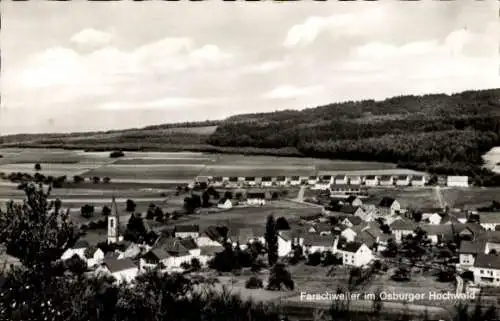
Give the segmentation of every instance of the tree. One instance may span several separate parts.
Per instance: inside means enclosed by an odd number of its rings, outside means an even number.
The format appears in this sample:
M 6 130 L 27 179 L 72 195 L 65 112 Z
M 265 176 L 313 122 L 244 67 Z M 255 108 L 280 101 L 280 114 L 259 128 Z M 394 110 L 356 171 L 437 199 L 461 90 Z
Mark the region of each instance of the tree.
M 268 290 L 274 290 L 272 291 L 280 290 L 284 287 L 290 290 L 294 290 L 294 282 L 292 279 L 290 272 L 286 270 L 285 266 L 280 263 L 273 266 L 271 271 L 268 282 Z
M 267 219 L 265 235 L 265 239 L 267 248 L 269 265 L 272 266 L 277 262 L 278 256 L 278 232 L 276 228 L 276 224 L 273 215 L 269 215 Z
M 321 253 L 317 252 L 312 252 L 314 253 L 309 254 L 307 258 L 308 258 L 307 264 L 309 265 L 316 266 L 320 264 L 321 262 Z
M 105 206 L 107 205 L 103 206 L 101 213 L 104 216 L 109 216 L 111 213 L 111 209 L 107 206 Z
M 41 164 L 40 163 L 36 163 L 34 166 L 34 168 L 37 172 L 38 171 L 42 170 Z
M 208 191 L 204 191 L 206 192 L 203 192 L 202 197 L 202 207 L 209 207 L 211 206 L 210 199 L 210 193 L 209 195 Z
M 111 181 L 110 177 L 107 177 L 107 176 L 103 178 L 103 183 L 105 184 L 109 184 Z
M 111 152 L 109 156 L 111 157 L 109 158 L 117 158 L 125 156 L 125 155 L 122 151 L 118 150 L 119 151 L 115 151 Z
M 146 219 L 151 220 L 155 218 L 155 211 L 157 207 L 154 203 L 151 203 L 148 207 L 146 217 Z
M 196 271 L 200 270 L 202 266 L 201 267 L 201 263 L 198 258 L 194 257 L 195 258 L 192 258 L 190 262 L 190 267 L 191 265 L 192 270 Z
M 248 289 L 256 289 L 263 288 L 263 281 L 260 279 L 254 276 L 252 276 L 246 281 L 245 286 Z
M 98 176 L 94 176 L 92 179 L 93 180 L 93 184 L 99 184 L 100 182 L 100 178 Z
M 127 199 L 126 202 L 126 212 L 131 213 L 135 212 L 136 208 L 136 204 L 133 200 L 129 199 Z
M 94 206 L 87 204 L 86 204 L 82 206 L 80 210 L 82 217 L 87 218 L 87 219 L 92 217 L 94 213 Z
M 79 256 L 75 254 L 69 259 L 64 262 L 65 265 L 67 269 L 76 275 L 81 275 L 85 272 L 87 271 L 87 266 L 86 262 L 79 257 Z
M 290 227 L 288 221 L 283 217 L 279 217 L 276 221 L 276 229 L 279 230 L 290 230 Z
M 130 217 L 127 226 L 126 231 L 124 235 L 124 239 L 137 243 L 141 243 L 146 241 L 149 232 L 146 227 L 143 218 L 134 213 Z
M 224 194 L 224 198 L 227 199 L 231 199 L 229 200 L 233 199 L 233 193 L 230 191 L 226 191 Z
M 84 182 L 84 178 L 82 176 L 76 175 L 74 176 L 73 177 L 73 181 L 76 185 L 77 184 Z
M 412 211 L 412 217 L 414 220 L 414 221 L 418 223 L 419 222 L 422 220 L 422 212 L 420 211 Z

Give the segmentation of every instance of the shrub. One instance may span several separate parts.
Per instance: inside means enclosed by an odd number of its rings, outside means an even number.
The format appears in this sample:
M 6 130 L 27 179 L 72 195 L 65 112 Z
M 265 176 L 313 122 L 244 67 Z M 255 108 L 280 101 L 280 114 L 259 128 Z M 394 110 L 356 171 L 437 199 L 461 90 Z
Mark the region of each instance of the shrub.
M 200 270 L 201 268 L 201 262 L 196 258 L 192 258 L 190 264 L 192 269 L 196 271 Z
M 82 217 L 87 218 L 89 218 L 93 216 L 94 212 L 94 206 L 88 204 L 81 206 L 81 213 Z
M 111 213 L 111 209 L 107 206 L 103 206 L 101 213 L 104 216 L 109 216 Z
M 117 158 L 125 156 L 126 155 L 122 152 L 124 151 L 116 150 L 118 151 L 114 151 L 110 153 L 109 157 L 112 158 Z
M 84 182 L 84 178 L 82 176 L 76 175 L 74 176 L 73 177 L 73 181 L 75 184 L 82 183 Z
M 103 179 L 103 183 L 105 184 L 109 184 L 111 181 L 112 180 L 108 177 L 104 177 Z
M 100 178 L 96 176 L 95 175 L 92 179 L 94 184 L 99 184 L 100 182 Z
M 321 255 L 319 252 L 315 252 L 308 255 L 308 259 L 306 264 L 309 265 L 316 266 L 320 264 L 321 262 Z
M 245 286 L 248 289 L 256 289 L 263 288 L 263 281 L 260 279 L 254 276 L 252 276 L 246 281 Z
M 40 171 L 42 168 L 40 163 L 36 163 L 34 166 L 34 168 L 36 171 Z

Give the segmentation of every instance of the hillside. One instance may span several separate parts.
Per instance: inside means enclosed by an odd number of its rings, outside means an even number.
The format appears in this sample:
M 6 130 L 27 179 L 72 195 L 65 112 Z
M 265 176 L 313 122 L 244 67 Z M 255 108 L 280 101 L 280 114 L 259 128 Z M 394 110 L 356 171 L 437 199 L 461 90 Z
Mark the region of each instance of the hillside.
M 397 163 L 402 166 L 446 174 L 458 173 L 481 177 L 490 176 L 482 167 L 482 155 L 492 147 L 500 145 L 500 88 L 490 90 L 468 91 L 451 95 L 439 94 L 416 96 L 399 96 L 380 101 L 371 100 L 337 103 L 299 111 L 291 110 L 267 113 L 237 115 L 221 121 L 150 126 L 146 128 L 92 133 L 36 135 L 20 135 L 0 137 L 0 147 L 49 147 L 80 148 L 96 150 L 120 148 L 126 150 L 189 150 L 213 152 L 239 152 L 306 156 L 357 160 L 361 159 Z

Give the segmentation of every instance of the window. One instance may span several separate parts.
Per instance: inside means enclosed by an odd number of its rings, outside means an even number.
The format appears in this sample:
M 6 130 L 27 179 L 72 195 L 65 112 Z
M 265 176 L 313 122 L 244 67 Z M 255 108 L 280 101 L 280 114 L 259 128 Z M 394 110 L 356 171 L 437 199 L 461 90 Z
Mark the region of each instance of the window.
M 110 228 L 113 229 L 114 227 L 114 219 L 112 218 L 110 218 L 110 222 L 109 225 L 110 223 Z
M 480 274 L 484 274 L 484 270 L 480 270 Z

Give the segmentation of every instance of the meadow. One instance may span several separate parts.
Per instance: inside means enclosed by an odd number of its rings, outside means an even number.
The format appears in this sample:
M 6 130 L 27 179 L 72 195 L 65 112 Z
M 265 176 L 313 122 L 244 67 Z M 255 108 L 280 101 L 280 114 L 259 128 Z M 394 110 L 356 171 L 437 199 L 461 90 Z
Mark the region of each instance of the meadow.
M 101 177 L 110 177 L 112 180 L 115 179 L 194 179 L 201 172 L 205 165 L 185 165 L 181 164 L 159 165 L 117 165 L 111 164 L 86 171 L 82 175 L 85 177 L 92 177 L 96 176 Z

